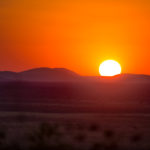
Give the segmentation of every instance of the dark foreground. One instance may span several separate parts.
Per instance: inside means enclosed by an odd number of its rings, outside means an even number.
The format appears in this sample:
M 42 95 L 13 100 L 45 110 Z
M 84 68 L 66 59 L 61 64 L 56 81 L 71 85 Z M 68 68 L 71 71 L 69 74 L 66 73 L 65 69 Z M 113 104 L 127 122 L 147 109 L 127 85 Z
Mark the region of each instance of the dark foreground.
M 7 111 L 30 112 L 53 113 L 150 113 L 150 82 L 146 82 L 142 81 L 142 82 L 137 81 L 131 82 L 125 82 L 117 81 L 115 82 L 48 82 L 0 82 L 0 111 Z
M 149 150 L 150 148 L 150 82 L 122 82 L 115 82 L 53 82 L 49 83 L 43 82 L 0 82 L 0 150 Z
M 52 114 L 32 113 L 5 112 L 0 114 L 0 149 L 5 150 L 9 149 L 20 150 L 57 150 L 125 150 L 150 150 L 150 115 L 136 114 L 120 114 L 122 115 L 114 114 L 76 114 L 64 114 L 54 113 Z

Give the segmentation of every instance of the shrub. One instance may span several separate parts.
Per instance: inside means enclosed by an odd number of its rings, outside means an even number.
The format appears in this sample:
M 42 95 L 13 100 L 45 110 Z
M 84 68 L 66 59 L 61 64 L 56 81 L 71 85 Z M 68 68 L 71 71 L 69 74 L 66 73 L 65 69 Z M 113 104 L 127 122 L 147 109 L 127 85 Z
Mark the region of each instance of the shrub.
M 104 149 L 104 145 L 100 143 L 96 143 L 94 144 L 93 144 L 90 150 L 103 150 Z
M 105 130 L 104 133 L 104 137 L 109 138 L 107 139 L 113 138 L 114 134 L 115 134 L 114 131 L 110 130 Z
M 99 128 L 98 124 L 91 124 L 89 128 L 90 131 L 94 132 L 99 130 Z
M 131 137 L 131 142 L 136 143 L 141 141 L 142 140 L 142 136 L 140 134 L 136 134 Z
M 86 135 L 85 134 L 81 134 L 81 133 L 77 135 L 76 134 L 75 138 L 78 142 L 82 142 L 85 141 L 86 137 Z

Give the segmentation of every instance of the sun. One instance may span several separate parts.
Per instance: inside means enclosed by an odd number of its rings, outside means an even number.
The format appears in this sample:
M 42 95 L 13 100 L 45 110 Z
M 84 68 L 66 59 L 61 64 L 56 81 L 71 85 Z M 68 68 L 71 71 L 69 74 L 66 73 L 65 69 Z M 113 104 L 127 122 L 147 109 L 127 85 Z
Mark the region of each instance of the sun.
M 121 66 L 117 61 L 113 60 L 107 60 L 101 63 L 99 68 L 99 72 L 101 76 L 113 76 L 117 75 L 121 73 Z

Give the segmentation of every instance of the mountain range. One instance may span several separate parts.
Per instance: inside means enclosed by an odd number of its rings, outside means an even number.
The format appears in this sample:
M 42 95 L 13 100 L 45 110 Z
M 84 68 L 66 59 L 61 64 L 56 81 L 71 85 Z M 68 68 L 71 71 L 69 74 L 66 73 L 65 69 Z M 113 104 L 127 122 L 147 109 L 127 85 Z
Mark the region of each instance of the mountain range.
M 112 77 L 88 76 L 82 76 L 76 73 L 64 68 L 34 68 L 36 69 L 27 70 L 22 72 L 0 71 L 0 111 L 8 111 L 41 112 L 65 113 L 94 112 L 104 112 L 108 113 L 112 112 L 139 113 L 150 113 L 150 76 L 146 75 L 134 74 L 123 74 Z
M 69 81 L 107 81 L 134 81 L 139 81 L 146 82 L 150 81 L 150 77 L 149 75 L 135 74 L 124 74 L 118 75 L 114 77 L 109 77 L 91 76 L 81 76 L 78 74 L 74 72 L 64 68 L 35 68 L 33 69 L 32 69 L 20 72 L 4 71 L 0 71 L 0 81 L 33 81 L 46 82 L 50 82 Z M 110 79 L 114 78 L 113 79 L 113 80 Z
M 74 80 L 79 78 L 80 76 L 77 74 L 76 73 L 64 68 L 34 68 L 36 69 L 32 69 L 20 72 L 3 71 L 0 72 L 0 81 L 61 81 Z

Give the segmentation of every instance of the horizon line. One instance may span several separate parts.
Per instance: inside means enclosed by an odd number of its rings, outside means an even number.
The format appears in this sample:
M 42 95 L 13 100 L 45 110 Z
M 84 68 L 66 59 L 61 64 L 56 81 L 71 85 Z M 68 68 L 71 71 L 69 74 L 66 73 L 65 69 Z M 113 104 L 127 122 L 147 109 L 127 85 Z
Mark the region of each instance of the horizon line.
M 21 71 L 4 70 L 0 70 L 0 72 L 7 72 L 20 73 L 32 70 L 39 69 L 65 69 L 69 71 L 73 72 L 81 76 L 93 77 L 93 76 L 97 77 L 101 76 L 99 77 L 111 77 L 113 76 L 108 76 L 94 75 L 82 75 L 74 71 L 67 68 L 61 67 L 51 67 L 53 68 L 49 67 L 37 67 L 33 68 L 25 69 Z M 150 74 L 136 73 L 122 73 L 114 76 L 125 75 L 139 75 L 150 76 Z

